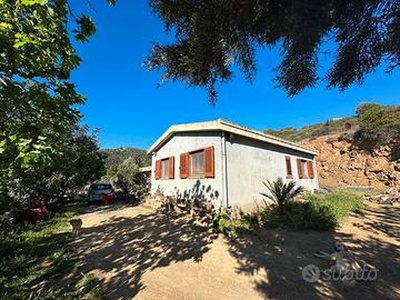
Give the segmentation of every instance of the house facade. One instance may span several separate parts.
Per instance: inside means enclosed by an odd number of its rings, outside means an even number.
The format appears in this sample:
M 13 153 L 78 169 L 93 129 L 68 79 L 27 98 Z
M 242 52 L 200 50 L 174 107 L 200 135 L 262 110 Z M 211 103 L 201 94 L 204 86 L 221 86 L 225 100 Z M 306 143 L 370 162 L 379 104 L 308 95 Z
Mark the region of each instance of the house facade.
M 265 188 L 262 182 L 268 180 L 274 180 L 279 177 L 289 180 L 294 180 L 300 185 L 311 191 L 318 188 L 318 180 L 315 159 L 319 152 L 294 143 L 220 119 L 215 121 L 176 125 L 171 126 L 148 150 L 148 154 L 152 156 L 151 187 L 151 194 L 161 193 L 166 196 L 171 196 L 183 199 L 206 200 L 212 201 L 216 207 L 231 207 L 238 206 L 243 208 L 250 207 L 262 199 L 261 192 L 265 192 Z

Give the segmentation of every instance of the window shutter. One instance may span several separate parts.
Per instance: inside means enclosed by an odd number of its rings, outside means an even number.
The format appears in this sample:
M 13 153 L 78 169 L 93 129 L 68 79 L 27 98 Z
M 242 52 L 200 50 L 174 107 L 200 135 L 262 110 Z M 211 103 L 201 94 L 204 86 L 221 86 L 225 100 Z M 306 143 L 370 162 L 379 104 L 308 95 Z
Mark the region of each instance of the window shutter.
M 190 158 L 189 153 L 184 153 L 180 155 L 180 178 L 187 178 L 189 177 L 190 169 L 189 171 L 190 163 Z
M 169 179 L 174 179 L 174 170 L 175 172 L 174 167 L 175 163 L 174 163 L 175 161 L 173 156 L 171 157 L 169 157 Z
M 161 177 L 161 160 L 156 160 L 155 165 L 155 179 L 160 179 Z
M 308 173 L 308 177 L 312 179 L 314 178 L 314 173 L 313 162 L 311 161 L 307 161 L 307 167 Z
M 302 163 L 301 159 L 297 159 L 297 163 L 298 173 L 299 178 L 302 179 L 304 176 L 302 168 Z
M 206 178 L 213 178 L 215 177 L 214 164 L 214 148 L 212 145 L 211 147 L 205 148 L 204 151 L 205 168 L 205 172 L 204 173 Z

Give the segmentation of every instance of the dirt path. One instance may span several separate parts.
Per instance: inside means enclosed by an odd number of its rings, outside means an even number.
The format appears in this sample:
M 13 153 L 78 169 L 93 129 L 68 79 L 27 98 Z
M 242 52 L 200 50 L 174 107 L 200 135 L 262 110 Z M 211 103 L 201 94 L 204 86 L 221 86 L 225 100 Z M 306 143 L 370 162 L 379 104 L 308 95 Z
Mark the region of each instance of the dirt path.
M 263 230 L 257 234 L 232 241 L 228 241 L 222 237 L 211 238 L 206 234 L 196 230 L 185 219 L 171 219 L 141 206 L 137 207 L 115 207 L 111 209 L 82 215 L 84 230 L 78 244 L 85 263 L 83 272 L 93 272 L 102 279 L 108 299 L 280 299 L 400 299 L 400 293 L 400 248 L 399 209 L 373 206 L 361 214 L 352 216 L 341 229 L 334 233 L 306 232 L 297 232 L 282 230 Z M 378 281 L 366 283 L 358 283 L 352 287 L 334 282 L 324 282 L 308 283 L 302 279 L 302 268 L 309 264 L 314 264 L 323 269 L 326 265 L 311 255 L 318 250 L 329 251 L 334 241 L 339 239 L 347 244 L 354 254 L 372 264 L 380 270 Z

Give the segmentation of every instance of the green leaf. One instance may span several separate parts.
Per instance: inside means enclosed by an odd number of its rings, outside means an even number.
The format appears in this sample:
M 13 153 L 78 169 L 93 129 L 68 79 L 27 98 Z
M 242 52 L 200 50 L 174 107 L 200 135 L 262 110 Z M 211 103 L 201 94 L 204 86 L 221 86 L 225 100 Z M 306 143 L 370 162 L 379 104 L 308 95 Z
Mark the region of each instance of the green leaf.
M 42 5 L 47 4 L 48 0 L 23 0 L 21 1 L 22 5 L 29 6 L 31 6 L 37 4 Z

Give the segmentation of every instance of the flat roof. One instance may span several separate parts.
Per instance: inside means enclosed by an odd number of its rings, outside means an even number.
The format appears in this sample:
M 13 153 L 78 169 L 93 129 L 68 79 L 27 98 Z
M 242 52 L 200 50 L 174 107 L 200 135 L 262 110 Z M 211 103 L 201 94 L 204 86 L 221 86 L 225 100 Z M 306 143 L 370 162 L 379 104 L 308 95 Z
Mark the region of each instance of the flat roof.
M 174 134 L 182 132 L 222 131 L 227 132 L 259 141 L 291 149 L 310 154 L 315 156 L 319 154 L 317 150 L 302 146 L 302 145 L 273 136 L 260 131 L 257 131 L 222 119 L 212 121 L 191 123 L 185 124 L 172 125 L 154 144 L 148 149 L 147 154 L 153 153 L 162 147 Z

